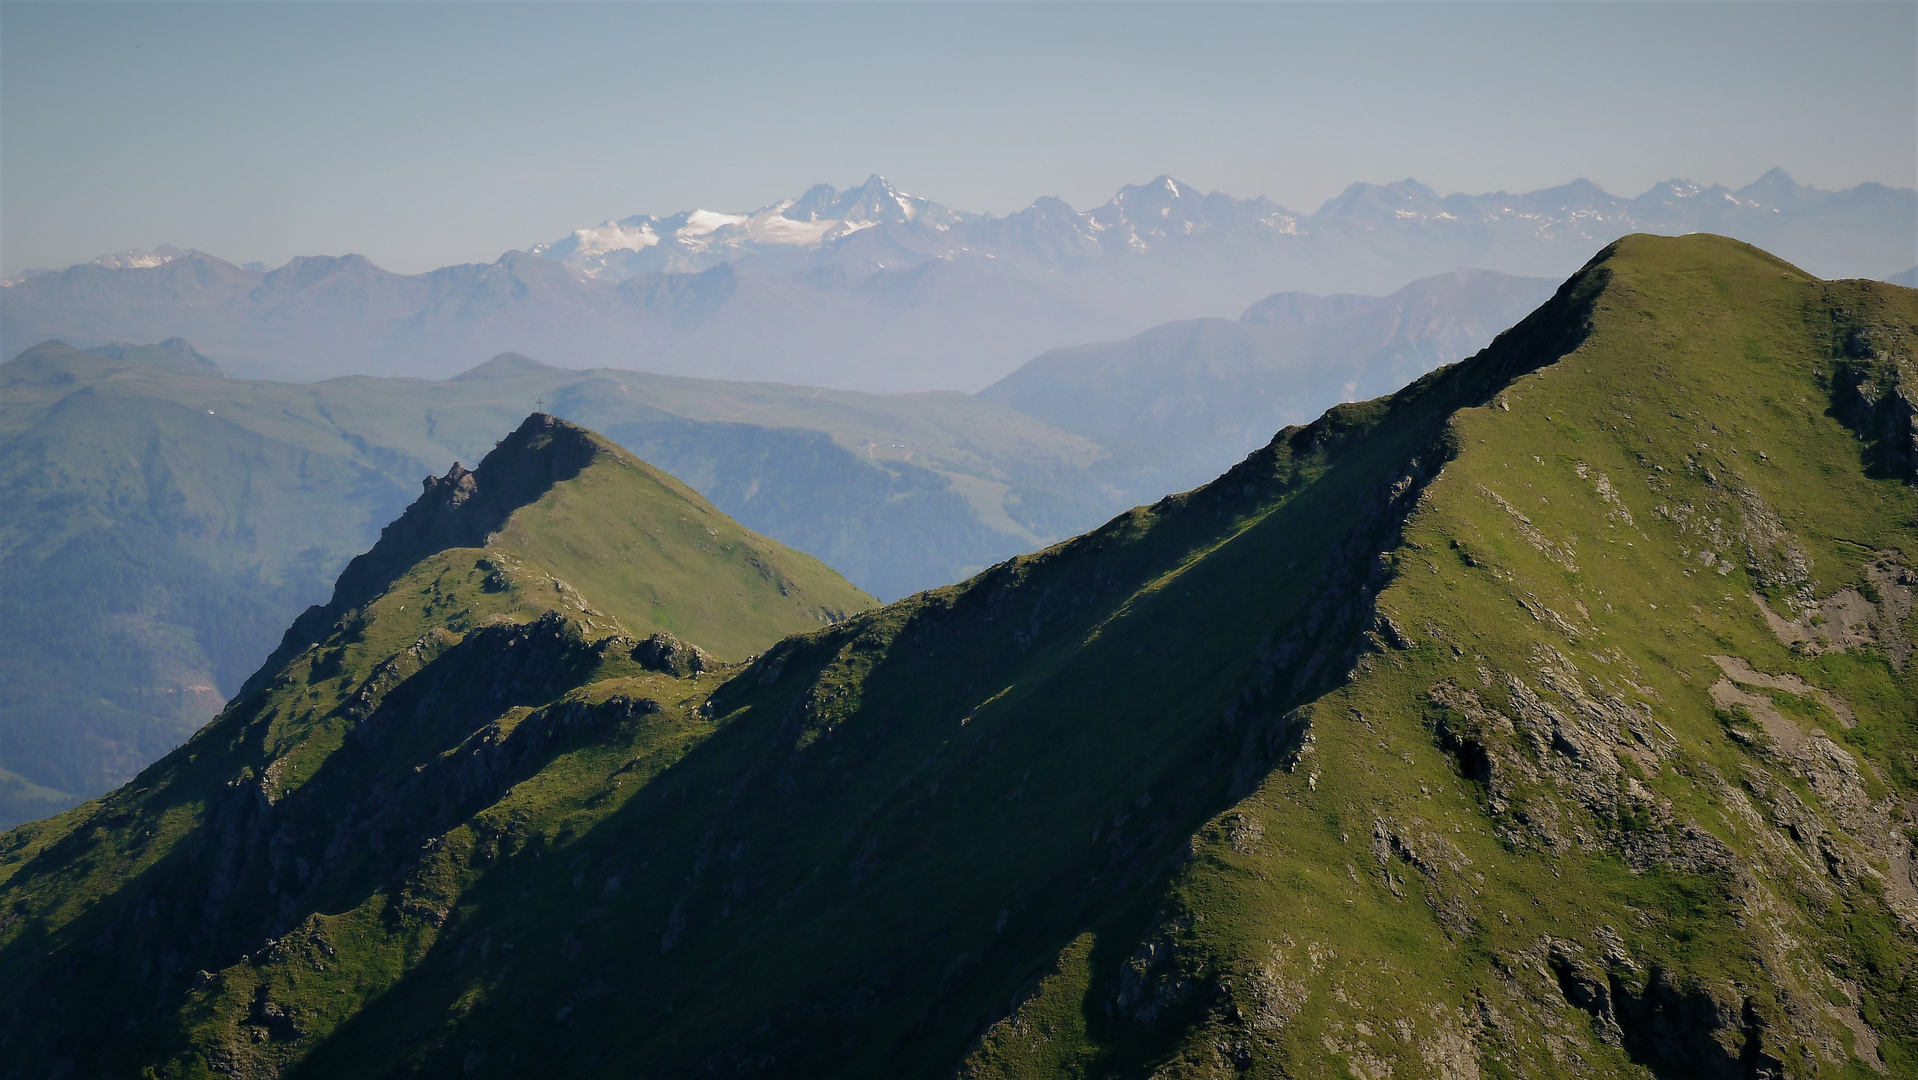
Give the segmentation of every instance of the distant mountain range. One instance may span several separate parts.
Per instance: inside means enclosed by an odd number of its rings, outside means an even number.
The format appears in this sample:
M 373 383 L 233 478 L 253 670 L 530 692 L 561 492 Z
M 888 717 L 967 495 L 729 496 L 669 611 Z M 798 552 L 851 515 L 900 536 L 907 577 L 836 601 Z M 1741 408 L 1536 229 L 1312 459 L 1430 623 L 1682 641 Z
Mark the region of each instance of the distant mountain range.
M 1739 190 L 1672 180 L 1628 200 L 1583 181 L 1527 194 L 1442 195 L 1414 181 L 1355 185 L 1311 214 L 1158 178 L 1083 213 L 1052 197 L 1005 217 L 960 212 L 900 192 L 878 176 L 844 193 L 823 184 L 798 197 L 742 214 L 700 210 L 611 221 L 494 261 L 395 275 L 356 255 L 301 257 L 274 271 L 171 248 L 129 252 L 8 282 L 0 292 L 0 334 L 10 352 L 51 337 L 79 346 L 183 336 L 234 375 L 307 381 L 350 372 L 444 377 L 507 350 L 579 367 L 610 366 L 707 377 L 779 381 L 878 391 L 983 388 L 1046 349 L 1124 338 L 1165 321 L 1231 316 L 1274 291 L 1383 293 L 1461 266 L 1560 279 L 1602 244 L 1627 233 L 1714 231 L 1760 244 L 1824 277 L 1886 277 L 1918 262 L 1918 192 L 1868 184 L 1837 193 L 1808 188 L 1776 169 Z

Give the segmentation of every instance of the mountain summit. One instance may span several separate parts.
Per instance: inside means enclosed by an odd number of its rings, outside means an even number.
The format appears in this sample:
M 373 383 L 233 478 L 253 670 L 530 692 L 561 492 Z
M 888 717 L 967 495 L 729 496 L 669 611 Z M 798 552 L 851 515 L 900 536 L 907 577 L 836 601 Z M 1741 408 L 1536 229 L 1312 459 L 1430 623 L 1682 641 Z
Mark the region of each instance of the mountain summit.
M 515 561 L 534 558 L 548 577 L 557 572 L 591 587 L 599 610 L 586 607 L 577 587 L 553 576 L 553 595 L 586 617 L 642 636 L 661 631 L 676 633 L 724 658 L 736 659 L 789 632 L 837 621 L 873 601 L 817 561 L 744 530 L 682 484 L 594 433 L 545 413 L 534 413 L 470 471 L 456 461 L 444 476 L 426 478 L 420 497 L 384 531 L 372 549 L 347 564 L 327 605 L 315 605 L 298 619 L 248 688 L 353 621 L 423 565 L 461 557 L 447 552 L 480 551 L 479 561 L 495 564 L 486 589 L 509 593 Z M 545 610 L 551 601 L 532 603 L 528 610 Z
M 917 223 L 934 231 L 977 218 L 901 192 L 885 179 L 875 174 L 862 184 L 842 192 L 822 183 L 795 199 L 788 199 L 744 214 L 702 210 L 685 211 L 663 218 L 640 214 L 576 231 L 564 239 L 530 248 L 532 254 L 560 261 L 587 277 L 618 281 L 646 271 L 698 271 L 753 255 L 775 255 L 784 249 L 813 249 L 876 225 Z
M 1913 630 L 1917 454 L 1910 423 L 1918 293 L 1864 281 L 1827 282 L 1733 240 L 1624 238 L 1487 349 L 1386 396 L 1287 429 L 1216 481 L 975 577 L 785 639 L 737 667 L 623 626 L 655 562 L 604 558 L 612 537 L 659 536 L 702 565 L 756 566 L 686 508 L 608 523 L 638 463 L 601 458 L 509 516 L 497 539 L 424 557 L 180 749 L 114 795 L 0 838 L 0 1074 L 203 1075 L 1317 1076 L 1738 1077 L 1909 1075 L 1918 1067 L 1918 732 Z M 424 495 L 423 523 L 462 513 L 458 471 Z M 586 543 L 629 580 L 552 574 Z M 781 576 L 740 573 L 733 588 L 772 604 Z

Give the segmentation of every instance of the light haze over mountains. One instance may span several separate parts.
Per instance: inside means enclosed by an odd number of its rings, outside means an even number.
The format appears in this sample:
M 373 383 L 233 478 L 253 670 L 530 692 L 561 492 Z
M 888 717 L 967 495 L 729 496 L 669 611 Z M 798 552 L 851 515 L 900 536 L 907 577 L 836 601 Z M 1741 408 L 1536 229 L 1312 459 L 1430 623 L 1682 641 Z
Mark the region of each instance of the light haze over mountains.
M 67 4 L 0 1 L 0 1080 L 546 1076 L 1012 1080 L 1478 1080 L 1918 1080 L 1918 287 L 1918 3 L 1391 3 Z
M 1605 242 L 1630 232 L 1717 232 L 1761 245 L 1824 277 L 1888 277 L 1918 262 L 1918 192 L 1867 183 L 1839 193 L 1807 188 L 1777 169 L 1738 189 L 1673 180 L 1626 200 L 1583 181 L 1525 194 L 1442 195 L 1414 181 L 1355 185 L 1311 213 L 1194 188 L 1169 177 L 1122 188 L 1111 201 L 1083 213 L 1050 196 L 1004 218 L 961 211 L 901 192 L 879 176 L 845 192 L 819 184 L 798 197 L 739 214 L 700 209 L 604 222 L 485 264 L 454 265 L 420 275 L 393 274 L 356 255 L 300 257 L 275 270 L 237 266 L 207 253 L 166 248 L 128 252 L 11 282 L 0 295 L 0 327 L 9 353 L 51 337 L 79 346 L 183 336 L 234 375 L 301 380 L 353 373 L 444 377 L 506 350 L 563 364 L 820 385 L 879 392 L 983 388 L 1046 349 L 1122 338 L 1170 320 L 1233 316 L 1274 291 L 1378 294 L 1463 266 L 1525 276 L 1563 277 Z

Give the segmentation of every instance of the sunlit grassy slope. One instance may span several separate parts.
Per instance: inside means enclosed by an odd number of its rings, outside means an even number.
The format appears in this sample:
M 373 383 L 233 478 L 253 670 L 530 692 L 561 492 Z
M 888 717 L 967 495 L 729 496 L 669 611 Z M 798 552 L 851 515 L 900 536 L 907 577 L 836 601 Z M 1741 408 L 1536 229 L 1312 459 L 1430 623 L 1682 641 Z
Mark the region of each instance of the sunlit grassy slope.
M 721 669 L 617 629 L 652 588 L 643 574 L 599 584 L 604 554 L 560 529 L 562 497 L 542 502 L 541 528 L 410 558 L 405 519 L 340 587 L 360 614 L 302 621 L 312 639 L 190 743 L 111 797 L 0 838 L 0 1073 L 355 1076 L 1810 1076 L 1918 1076 L 1918 884 L 1912 880 L 1918 702 L 1909 665 L 1914 515 L 1911 367 L 1918 294 L 1879 284 L 1820 282 L 1742 244 L 1704 237 L 1622 240 L 1480 356 L 1280 436 L 1218 481 L 977 577 L 781 641 L 745 666 Z M 605 511 L 588 486 L 559 484 L 584 522 Z
M 456 466 L 390 527 L 371 551 L 348 564 L 329 603 L 303 615 L 269 668 L 323 636 L 359 608 L 420 574 L 421 557 L 449 566 L 464 558 L 486 562 L 490 591 L 521 593 L 520 608 L 529 617 L 559 605 L 580 613 L 590 629 L 610 622 L 642 637 L 661 630 L 681 636 L 725 660 L 736 661 L 787 634 L 838 621 L 874 602 L 809 555 L 791 551 L 738 526 L 685 485 L 604 439 L 546 414 L 536 414 L 494 449 L 471 475 Z M 409 638 L 439 625 L 459 632 L 473 621 L 427 588 L 406 617 L 389 617 L 385 632 Z

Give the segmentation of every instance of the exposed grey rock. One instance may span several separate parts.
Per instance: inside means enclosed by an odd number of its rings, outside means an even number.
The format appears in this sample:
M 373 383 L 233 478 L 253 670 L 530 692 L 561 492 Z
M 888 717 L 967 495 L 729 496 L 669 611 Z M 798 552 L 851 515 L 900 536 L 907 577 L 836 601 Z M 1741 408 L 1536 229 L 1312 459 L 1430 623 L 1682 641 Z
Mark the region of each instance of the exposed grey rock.
M 683 678 L 711 670 L 719 666 L 716 660 L 698 647 L 661 631 L 634 646 L 630 654 L 632 659 L 648 669 Z

